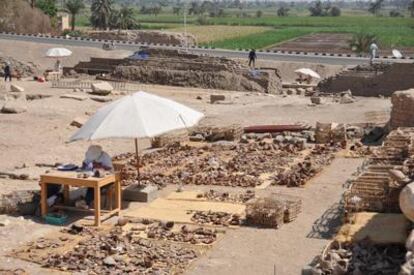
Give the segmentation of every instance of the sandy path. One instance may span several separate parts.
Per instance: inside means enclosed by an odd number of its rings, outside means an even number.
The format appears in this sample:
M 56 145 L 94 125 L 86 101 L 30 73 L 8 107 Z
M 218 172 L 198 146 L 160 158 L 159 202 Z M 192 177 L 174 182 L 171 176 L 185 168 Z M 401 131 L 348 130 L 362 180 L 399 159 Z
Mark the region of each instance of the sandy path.
M 328 227 L 319 226 L 313 227 L 323 215 L 339 202 L 343 190 L 342 185 L 361 163 L 360 159 L 337 159 L 318 176 L 312 180 L 303 188 L 274 187 L 270 189 L 299 196 L 303 199 L 303 213 L 292 223 L 283 225 L 279 230 L 267 229 L 241 228 L 230 233 L 207 254 L 195 263 L 195 268 L 187 273 L 187 275 L 199 275 L 206 274 L 225 275 L 230 274 L 247 275 L 253 274 L 257 275 L 274 274 L 274 268 L 277 275 L 283 275 L 300 274 L 302 268 L 312 260 L 323 248 L 328 243 L 333 230 L 340 220 L 334 218 L 324 220 Z

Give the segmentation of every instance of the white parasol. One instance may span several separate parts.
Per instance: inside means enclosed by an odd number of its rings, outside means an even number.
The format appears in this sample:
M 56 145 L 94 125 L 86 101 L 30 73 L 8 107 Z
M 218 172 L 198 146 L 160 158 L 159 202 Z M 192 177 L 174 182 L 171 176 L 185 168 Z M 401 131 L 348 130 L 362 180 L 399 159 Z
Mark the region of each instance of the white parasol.
M 319 74 L 312 70 L 308 68 L 301 68 L 297 70 L 294 71 L 297 73 L 301 75 L 304 75 L 309 76 L 313 78 L 319 79 L 321 78 Z
M 70 139 L 70 141 L 83 140 L 95 140 L 109 138 L 131 138 L 135 139 L 135 145 L 137 161 L 138 177 L 139 176 L 138 138 L 154 137 L 170 131 L 190 127 L 196 125 L 205 115 L 186 106 L 171 100 L 144 92 L 140 91 L 122 98 L 114 102 L 99 109 Z
M 398 59 L 402 58 L 403 57 L 402 53 L 398 50 L 397 49 L 393 49 L 392 52 L 393 56 Z
M 46 57 L 56 58 L 63 57 L 67 57 L 72 55 L 72 52 L 69 50 L 65 48 L 50 48 L 46 53 Z

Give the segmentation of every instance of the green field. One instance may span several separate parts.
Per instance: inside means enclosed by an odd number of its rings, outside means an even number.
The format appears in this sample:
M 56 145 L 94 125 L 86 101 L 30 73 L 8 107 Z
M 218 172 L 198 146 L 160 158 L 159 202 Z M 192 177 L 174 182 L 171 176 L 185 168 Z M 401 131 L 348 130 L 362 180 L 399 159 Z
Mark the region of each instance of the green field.
M 362 10 L 342 10 L 342 16 L 336 17 L 312 17 L 308 15 L 308 10 L 292 9 L 291 16 L 283 17 L 279 17 L 275 16 L 275 11 L 271 10 L 263 10 L 263 16 L 259 18 L 254 16 L 257 10 L 245 10 L 249 17 L 240 18 L 236 16 L 239 11 L 230 9 L 226 11 L 227 16 L 223 17 L 206 17 L 203 25 L 198 25 L 198 16 L 187 16 L 187 22 L 192 33 L 197 36 L 197 28 L 200 28 L 200 38 L 201 44 L 216 47 L 233 49 L 242 48 L 266 48 L 284 41 L 302 36 L 307 34 L 323 32 L 340 33 L 351 33 L 366 32 L 375 34 L 379 41 L 380 46 L 384 48 L 399 47 L 414 47 L 414 18 L 406 17 L 403 18 L 399 17 L 395 18 L 387 16 L 374 16 Z M 145 15 L 136 13 L 136 18 L 140 24 L 142 29 L 168 29 L 183 30 L 183 16 L 173 15 L 170 10 L 165 9 L 160 15 Z M 224 28 L 227 26 L 245 26 L 268 27 L 266 31 L 259 31 L 255 32 L 249 31 L 244 32 L 239 32 L 232 37 L 225 34 L 216 33 L 208 43 L 204 42 L 204 36 L 201 32 L 205 31 L 206 25 Z M 77 22 L 79 26 L 88 26 L 89 22 L 89 15 L 86 13 L 80 15 Z M 387 14 L 388 10 L 382 13 Z

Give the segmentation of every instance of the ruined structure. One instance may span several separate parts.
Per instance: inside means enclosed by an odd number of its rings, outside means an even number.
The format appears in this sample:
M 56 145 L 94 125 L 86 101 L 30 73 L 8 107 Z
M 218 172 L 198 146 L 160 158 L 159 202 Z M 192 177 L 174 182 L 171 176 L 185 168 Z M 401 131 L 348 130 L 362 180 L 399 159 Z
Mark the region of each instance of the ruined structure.
M 139 43 L 160 44 L 164 44 L 180 46 L 191 46 L 196 45 L 196 38 L 191 34 L 186 34 L 178 32 L 139 30 L 115 30 L 111 31 L 92 31 L 87 34 L 91 38 L 105 40 L 114 40 L 132 42 Z
M 393 94 L 391 100 L 393 106 L 392 108 L 390 121 L 389 125 L 392 130 L 398 127 L 414 127 L 414 89 L 404 91 L 398 91 Z
M 374 64 L 373 66 L 365 65 L 360 65 L 342 72 L 335 76 L 321 81 L 318 85 L 318 91 L 325 93 L 338 93 L 350 90 L 354 96 L 391 96 L 394 91 L 405 90 L 414 87 L 414 64 L 410 63 L 398 63 L 394 64 Z
M 281 78 L 279 73 L 276 69 L 250 70 L 247 66 L 235 61 L 225 58 L 211 57 L 198 55 L 182 52 L 176 50 L 154 49 L 143 50 L 141 55 L 136 55 L 132 58 L 122 59 L 111 59 L 93 58 L 88 62 L 81 62 L 73 68 L 67 68 L 65 71 L 72 69 L 79 73 L 100 74 L 107 74 L 106 79 L 118 81 L 135 81 L 140 83 L 202 88 L 271 93 L 278 93 L 281 89 Z

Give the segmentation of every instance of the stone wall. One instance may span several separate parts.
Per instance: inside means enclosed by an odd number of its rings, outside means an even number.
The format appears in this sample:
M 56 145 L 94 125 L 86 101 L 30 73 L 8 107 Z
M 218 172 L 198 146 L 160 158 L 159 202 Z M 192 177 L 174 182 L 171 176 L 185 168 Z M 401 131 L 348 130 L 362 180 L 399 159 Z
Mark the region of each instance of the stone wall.
M 414 89 L 410 89 L 403 91 L 398 91 L 393 94 L 391 100 L 393 106 L 392 107 L 391 116 L 389 125 L 392 130 L 398 127 L 414 127 Z
M 112 31 L 94 31 L 87 33 L 90 38 L 106 40 L 115 40 L 133 42 L 142 43 L 163 44 L 167 44 L 180 46 L 184 46 L 186 45 L 191 46 L 196 45 L 196 39 L 193 35 L 176 32 L 160 31 L 136 30 L 127 30 L 121 31 L 116 30 Z
M 339 93 L 345 91 L 350 90 L 354 96 L 391 96 L 393 92 L 407 89 L 414 88 L 414 64 L 410 63 L 397 63 L 395 64 L 374 64 L 374 66 L 364 65 L 360 65 L 340 73 L 336 76 L 325 79 L 318 84 L 318 91 L 325 93 Z

